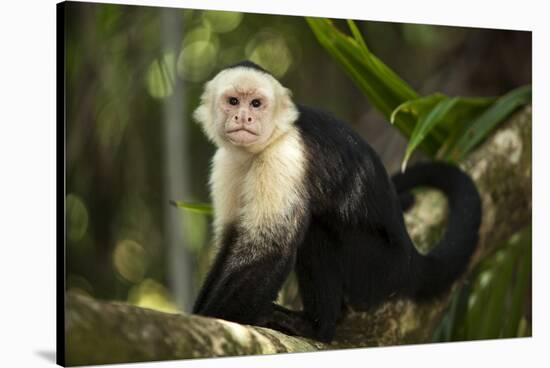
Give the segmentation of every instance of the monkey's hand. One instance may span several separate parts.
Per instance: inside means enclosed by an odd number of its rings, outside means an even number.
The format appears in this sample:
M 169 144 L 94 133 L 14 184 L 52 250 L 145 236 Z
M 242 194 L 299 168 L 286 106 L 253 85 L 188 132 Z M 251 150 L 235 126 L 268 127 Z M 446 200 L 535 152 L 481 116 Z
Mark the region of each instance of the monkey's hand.
M 312 324 L 304 315 L 301 311 L 294 311 L 283 307 L 275 303 L 272 303 L 272 314 L 263 317 L 258 324 L 265 327 L 277 330 L 289 335 L 313 338 L 315 334 Z

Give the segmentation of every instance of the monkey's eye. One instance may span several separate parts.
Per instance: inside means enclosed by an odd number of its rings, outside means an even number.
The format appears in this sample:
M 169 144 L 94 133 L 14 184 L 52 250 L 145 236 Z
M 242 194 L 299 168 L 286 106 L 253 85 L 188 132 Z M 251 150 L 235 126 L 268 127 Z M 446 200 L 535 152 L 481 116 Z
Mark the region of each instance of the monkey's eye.
M 256 108 L 260 106 L 261 106 L 261 101 L 259 99 L 255 99 L 251 101 L 251 105 Z
M 237 105 L 239 104 L 239 100 L 238 99 L 234 97 L 230 97 L 228 100 L 229 104 L 233 105 Z

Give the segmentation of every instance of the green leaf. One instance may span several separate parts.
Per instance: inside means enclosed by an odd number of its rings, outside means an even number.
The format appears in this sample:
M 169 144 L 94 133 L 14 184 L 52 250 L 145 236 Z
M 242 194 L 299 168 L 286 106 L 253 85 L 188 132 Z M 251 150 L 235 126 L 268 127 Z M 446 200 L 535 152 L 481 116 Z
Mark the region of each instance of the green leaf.
M 185 210 L 197 213 L 208 215 L 212 215 L 213 213 L 213 208 L 211 204 L 205 203 L 194 203 L 179 201 L 175 201 L 171 200 L 170 203 L 171 204 L 179 208 L 185 209 Z
M 532 90 L 530 84 L 516 89 L 497 99 L 495 103 L 486 110 L 474 120 L 469 128 L 463 133 L 454 146 L 449 150 L 450 152 L 446 158 L 457 161 L 461 159 L 486 137 L 494 128 L 520 106 L 530 102 L 532 94 Z
M 458 290 L 453 296 L 450 307 L 448 311 L 445 316 L 447 320 L 445 324 L 442 332 L 442 336 L 444 339 L 444 341 L 452 341 L 453 333 L 456 327 L 456 322 L 459 317 L 460 312 L 461 314 L 460 294 L 462 294 L 462 290 Z
M 453 304 L 457 299 L 468 300 L 467 307 L 459 302 L 448 310 L 445 320 L 438 329 L 438 334 L 434 337 L 440 341 L 450 341 L 510 337 L 514 337 L 530 333 L 530 328 L 524 317 L 524 307 L 525 299 L 528 295 L 531 273 L 531 225 L 513 236 L 495 253 L 482 261 L 476 268 L 471 277 L 473 281 L 471 289 L 467 283 L 461 291 L 453 296 Z M 445 331 L 448 327 L 454 331 Z
M 435 126 L 443 121 L 449 112 L 460 99 L 456 98 L 445 98 L 441 100 L 425 115 L 421 115 L 411 135 L 402 163 L 401 171 L 405 171 L 407 163 L 413 151 L 417 148 L 427 135 Z
M 444 142 L 438 153 L 439 158 L 444 157 L 446 150 L 457 141 L 459 136 L 469 127 L 474 119 L 496 100 L 496 98 L 476 97 L 456 97 L 456 102 L 453 108 L 446 115 L 426 136 L 432 135 L 439 140 Z M 407 101 L 398 106 L 392 113 L 389 120 L 393 124 L 399 114 L 410 114 L 417 122 L 421 115 L 425 115 L 431 110 L 440 102 L 449 97 L 441 93 L 434 93 L 434 94 Z M 436 127 L 446 127 L 447 133 L 435 131 Z
M 531 99 L 531 86 L 519 88 L 496 100 L 492 98 L 471 98 L 459 97 L 446 103 L 451 104 L 447 111 L 435 111 L 439 116 L 435 115 L 428 119 L 425 111 L 434 109 L 446 96 L 438 94 L 422 97 L 392 70 L 373 54 L 370 51 L 359 29 L 352 20 L 346 20 L 351 36 L 338 29 L 328 18 L 307 18 L 306 20 L 318 41 L 337 62 L 341 64 L 345 71 L 364 93 L 371 104 L 407 137 L 415 142 L 410 143 L 403 164 L 404 168 L 414 149 L 419 148 L 429 155 L 452 161 L 458 161 L 489 134 L 495 126 L 506 118 L 514 109 Z M 438 109 L 444 109 L 444 105 Z
M 399 113 L 410 113 L 416 118 L 430 110 L 439 102 L 448 97 L 440 93 L 436 93 L 431 95 L 422 97 L 415 99 L 406 101 L 393 110 L 390 117 L 390 121 L 392 124 L 395 122 L 396 118 Z
M 442 123 L 448 127 L 449 133 L 444 142 L 437 155 L 438 159 L 448 159 L 449 153 L 459 140 L 472 125 L 477 117 L 496 101 L 497 97 L 459 97 L 456 107 L 446 120 Z
M 486 271 L 485 273 L 481 273 L 479 274 L 474 287 L 468 301 L 468 309 L 466 317 L 466 333 L 464 337 L 467 340 L 480 339 L 482 335 L 481 327 L 486 317 L 486 308 L 489 298 L 489 288 L 481 282 L 481 279 L 491 277 L 491 273 Z
M 414 100 L 419 97 L 418 93 L 403 80 L 392 70 L 373 54 L 369 50 L 355 24 L 350 20 L 348 24 L 353 37 L 345 34 L 334 26 L 330 20 L 322 18 L 305 18 L 319 42 L 331 55 L 334 59 L 342 65 L 345 71 L 359 87 L 373 106 L 389 120 L 393 111 L 400 105 L 409 100 Z M 443 138 L 448 133 L 446 127 L 437 127 L 432 131 L 439 134 L 428 135 L 418 146 L 430 155 L 434 154 L 443 142 Z M 394 118 L 394 124 L 405 136 L 409 137 L 415 127 L 415 120 L 411 115 L 400 114 Z
M 348 19 L 347 22 L 351 32 L 355 39 L 363 49 L 369 52 L 368 48 L 359 30 L 355 24 L 356 23 L 352 20 Z
M 455 320 L 454 326 L 455 326 L 453 333 L 453 340 L 465 339 L 463 337 L 466 333 L 466 322 L 465 324 L 467 310 L 468 306 L 468 301 L 472 288 L 470 281 L 466 281 L 464 285 L 461 289 L 459 295 L 458 307 L 457 316 Z
M 515 252 L 517 257 L 519 258 L 516 273 L 516 280 L 511 295 L 511 305 L 508 313 L 506 317 L 506 324 L 503 330 L 501 337 L 505 338 L 510 337 L 516 337 L 518 332 L 523 313 L 523 309 L 525 298 L 527 294 L 531 278 L 532 227 L 531 226 L 526 230 L 522 231 L 520 242 L 520 245 Z
M 508 250 L 503 253 L 499 263 L 495 268 L 492 281 L 489 286 L 490 294 L 490 298 L 486 306 L 487 313 L 483 324 L 481 337 L 485 339 L 500 337 L 501 331 L 507 318 L 506 302 L 513 275 L 514 266 L 516 259 L 512 251 Z

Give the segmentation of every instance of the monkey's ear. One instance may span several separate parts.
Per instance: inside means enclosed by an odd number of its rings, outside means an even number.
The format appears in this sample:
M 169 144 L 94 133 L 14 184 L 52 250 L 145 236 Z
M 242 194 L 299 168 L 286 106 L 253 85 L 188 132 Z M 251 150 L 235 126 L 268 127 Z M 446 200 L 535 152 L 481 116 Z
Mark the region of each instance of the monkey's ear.
M 284 130 L 290 127 L 293 122 L 297 120 L 298 116 L 298 112 L 296 107 L 292 99 L 292 91 L 289 89 L 281 86 L 278 89 L 277 98 L 278 104 L 277 118 L 278 122 L 277 123 L 278 127 Z
M 294 106 L 294 104 L 292 100 L 292 91 L 289 89 L 281 86 L 280 99 L 283 108 L 295 107 Z
M 212 81 L 210 81 L 205 84 L 202 95 L 200 97 L 200 103 L 199 107 L 195 110 L 193 114 L 193 118 L 199 123 L 203 125 L 211 120 L 211 111 L 210 111 L 212 103 L 213 96 L 213 92 Z
M 203 103 L 200 103 L 202 104 L 198 106 L 193 113 L 193 117 L 196 122 L 204 126 L 205 125 L 211 120 L 211 113 L 209 110 L 208 106 Z
M 200 98 L 201 102 L 200 104 L 193 113 L 193 117 L 195 121 L 199 123 L 202 127 L 207 136 L 215 143 L 217 138 L 216 131 L 213 107 L 213 88 L 212 81 L 205 84 L 204 91 Z

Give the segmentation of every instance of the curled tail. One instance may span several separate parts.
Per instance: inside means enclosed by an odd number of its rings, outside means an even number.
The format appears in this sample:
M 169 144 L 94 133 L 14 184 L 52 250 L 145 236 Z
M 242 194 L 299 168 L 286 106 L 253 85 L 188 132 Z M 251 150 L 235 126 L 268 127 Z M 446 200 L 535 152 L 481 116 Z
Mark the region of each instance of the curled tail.
M 476 187 L 471 178 L 457 167 L 445 163 L 431 162 L 417 165 L 408 169 L 405 173 L 396 174 L 392 179 L 397 192 L 402 196 L 414 187 L 423 186 L 433 187 L 442 191 L 447 196 L 449 207 L 449 217 L 447 227 L 440 242 L 425 256 L 416 252 L 412 262 L 413 271 L 419 277 L 415 277 L 416 284 L 412 286 L 412 296 L 416 299 L 425 299 L 438 295 L 447 289 L 465 270 L 478 242 L 478 236 L 481 219 L 481 200 Z

